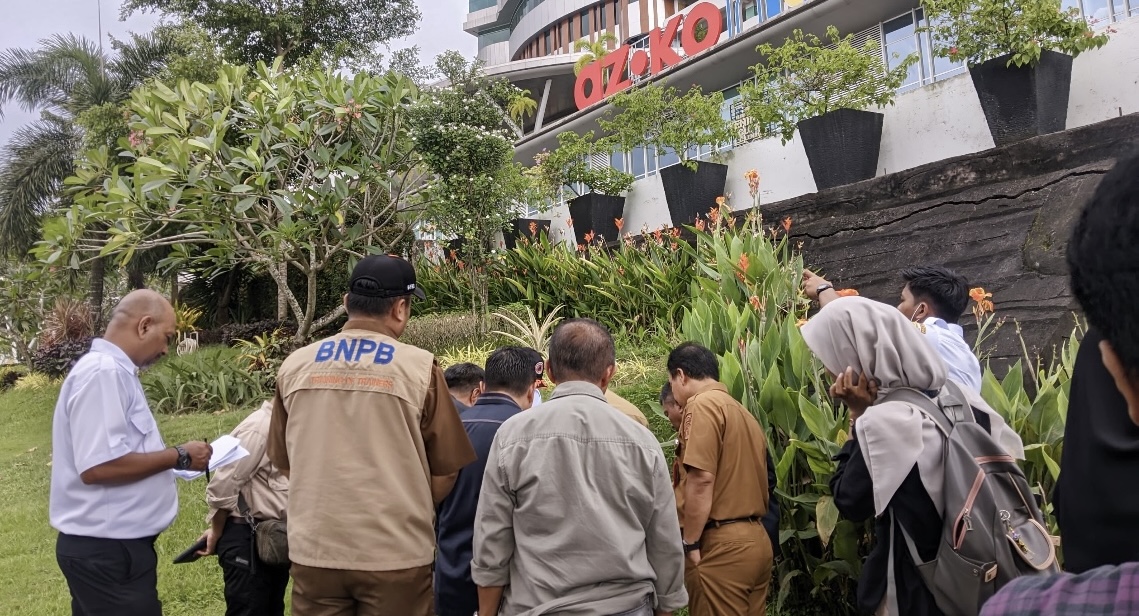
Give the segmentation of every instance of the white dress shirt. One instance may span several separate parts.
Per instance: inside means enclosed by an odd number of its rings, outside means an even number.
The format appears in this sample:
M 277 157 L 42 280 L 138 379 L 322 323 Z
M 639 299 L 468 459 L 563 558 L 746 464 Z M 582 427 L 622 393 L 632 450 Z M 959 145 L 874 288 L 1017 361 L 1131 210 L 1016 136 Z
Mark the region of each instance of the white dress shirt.
M 959 325 L 951 324 L 940 318 L 932 317 L 923 320 L 923 333 L 942 358 L 948 368 L 948 378 L 970 389 L 979 394 L 982 386 L 982 377 L 979 361 L 970 346 L 963 338 L 963 330 Z
M 79 359 L 63 383 L 53 420 L 52 470 L 49 513 L 51 525 L 60 532 L 71 535 L 115 539 L 132 539 L 156 536 L 173 522 L 178 510 L 177 489 L 172 471 L 163 471 L 137 482 L 121 485 L 87 485 L 79 476 L 89 469 L 131 453 L 152 453 L 166 449 L 138 378 L 137 367 L 120 348 L 102 339 L 94 339 L 90 352 Z

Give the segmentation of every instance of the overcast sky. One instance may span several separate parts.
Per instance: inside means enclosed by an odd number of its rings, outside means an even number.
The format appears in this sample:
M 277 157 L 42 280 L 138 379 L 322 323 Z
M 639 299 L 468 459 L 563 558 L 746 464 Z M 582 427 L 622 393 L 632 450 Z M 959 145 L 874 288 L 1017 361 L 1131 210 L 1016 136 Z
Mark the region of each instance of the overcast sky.
M 99 31 L 99 0 L 0 0 L 4 14 L 0 21 L 0 49 L 34 47 L 38 41 L 54 34 L 71 32 L 97 40 Z M 477 46 L 476 38 L 462 31 L 462 26 L 468 7 L 468 0 L 416 0 L 423 17 L 418 29 L 412 36 L 392 43 L 393 50 L 418 44 L 424 64 L 431 64 L 437 55 L 449 49 L 456 49 L 469 57 L 475 54 Z M 158 20 L 153 14 L 136 15 L 125 22 L 118 19 L 121 0 L 102 0 L 103 31 L 122 39 L 129 31 L 143 32 L 152 28 Z M 12 132 L 19 126 L 35 119 L 36 115 L 11 104 L 3 107 L 4 116 L 0 123 L 0 144 L 6 143 Z

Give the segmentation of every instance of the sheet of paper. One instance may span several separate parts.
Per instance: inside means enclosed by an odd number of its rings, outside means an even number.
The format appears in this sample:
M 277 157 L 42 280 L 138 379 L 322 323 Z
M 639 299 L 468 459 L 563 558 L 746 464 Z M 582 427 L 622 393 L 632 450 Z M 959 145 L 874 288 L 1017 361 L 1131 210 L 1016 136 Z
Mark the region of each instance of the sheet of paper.
M 211 473 L 219 468 L 233 463 L 249 455 L 248 451 L 242 447 L 239 439 L 227 434 L 220 437 L 211 444 L 213 451 L 209 467 Z M 202 476 L 205 472 L 197 471 L 189 471 L 175 470 L 174 475 L 188 481 Z

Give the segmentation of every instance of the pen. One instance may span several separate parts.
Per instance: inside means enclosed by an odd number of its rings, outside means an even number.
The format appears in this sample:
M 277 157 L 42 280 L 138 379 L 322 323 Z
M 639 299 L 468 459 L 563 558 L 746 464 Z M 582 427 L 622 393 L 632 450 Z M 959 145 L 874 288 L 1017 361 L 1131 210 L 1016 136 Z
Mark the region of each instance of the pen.
M 207 467 L 205 471 L 205 474 L 207 478 L 207 484 L 211 479 L 211 473 L 209 469 L 209 464 L 207 461 Z M 208 446 L 209 442 L 209 441 L 205 439 L 203 439 L 203 443 L 204 441 Z

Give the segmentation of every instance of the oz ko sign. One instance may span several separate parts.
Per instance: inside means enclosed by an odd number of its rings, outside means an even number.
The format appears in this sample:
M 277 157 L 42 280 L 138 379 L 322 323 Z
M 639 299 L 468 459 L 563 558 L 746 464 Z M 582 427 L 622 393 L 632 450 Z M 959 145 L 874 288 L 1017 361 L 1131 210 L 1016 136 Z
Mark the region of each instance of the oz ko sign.
M 585 66 L 577 77 L 575 85 L 575 103 L 580 110 L 632 86 L 632 81 L 629 76 L 655 75 L 666 68 L 679 64 L 684 59 L 672 46 L 679 31 L 684 57 L 691 57 L 714 46 L 723 32 L 723 17 L 719 8 L 711 2 L 702 2 L 695 5 L 686 14 L 679 14 L 670 19 L 663 28 L 658 28 L 648 33 L 649 50 L 639 49 L 630 54 L 630 45 L 624 45 L 601 59 Z M 706 22 L 707 34 L 698 42 L 695 33 L 700 22 Z

